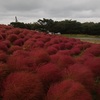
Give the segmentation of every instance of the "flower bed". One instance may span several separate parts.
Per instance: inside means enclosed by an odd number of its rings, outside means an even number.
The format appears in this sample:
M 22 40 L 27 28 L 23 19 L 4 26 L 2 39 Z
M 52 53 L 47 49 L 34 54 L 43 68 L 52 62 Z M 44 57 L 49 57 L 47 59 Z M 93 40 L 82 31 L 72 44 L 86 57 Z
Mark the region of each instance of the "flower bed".
M 0 100 L 100 100 L 100 44 L 96 44 L 85 42 L 80 41 L 82 40 L 72 38 L 68 38 L 58 35 L 52 35 L 41 32 L 40 32 L 33 30 L 22 29 L 18 28 L 14 28 L 10 26 L 0 25 Z

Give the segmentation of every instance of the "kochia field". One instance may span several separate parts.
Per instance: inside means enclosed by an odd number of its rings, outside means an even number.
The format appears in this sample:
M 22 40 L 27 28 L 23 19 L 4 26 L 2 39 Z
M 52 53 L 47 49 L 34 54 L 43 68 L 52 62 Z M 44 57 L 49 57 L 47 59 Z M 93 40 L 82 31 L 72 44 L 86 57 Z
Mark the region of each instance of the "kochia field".
M 96 44 L 85 42 L 80 41 L 82 40 L 71 38 L 67 38 L 60 35 L 51 35 L 46 33 L 40 32 L 33 30 L 22 29 L 4 25 L 0 25 L 0 100 L 100 100 L 100 44 Z

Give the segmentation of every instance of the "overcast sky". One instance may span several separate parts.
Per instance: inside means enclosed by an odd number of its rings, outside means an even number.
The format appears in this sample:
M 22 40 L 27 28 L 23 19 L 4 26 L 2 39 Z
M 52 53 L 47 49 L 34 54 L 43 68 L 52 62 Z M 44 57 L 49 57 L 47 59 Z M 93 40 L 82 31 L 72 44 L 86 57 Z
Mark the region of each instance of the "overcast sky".
M 15 21 L 15 16 L 17 16 L 18 20 L 18 21 L 28 23 L 32 22 L 36 22 L 39 19 L 46 18 L 56 20 L 62 20 L 66 19 L 71 20 L 69 19 L 76 20 L 82 22 L 88 21 L 96 22 L 100 22 L 100 0 L 0 0 L 0 24 L 8 24 Z

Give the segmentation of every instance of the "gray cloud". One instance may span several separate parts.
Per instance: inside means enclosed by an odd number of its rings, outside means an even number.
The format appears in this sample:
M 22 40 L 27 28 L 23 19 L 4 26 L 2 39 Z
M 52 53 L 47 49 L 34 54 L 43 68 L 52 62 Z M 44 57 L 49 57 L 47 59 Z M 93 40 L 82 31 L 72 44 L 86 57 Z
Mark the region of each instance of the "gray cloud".
M 11 23 L 9 22 L 14 21 L 14 16 L 18 16 L 18 19 L 21 21 L 28 22 L 32 22 L 38 20 L 40 18 L 48 18 L 57 19 L 57 20 L 69 18 L 70 19 L 74 19 L 82 21 L 88 20 L 95 21 L 99 21 L 100 13 L 100 8 L 99 3 L 100 5 L 100 0 L 3 0 L 1 1 L 0 2 L 0 19 L 1 19 L 0 23 Z
M 39 3 L 39 0 L 9 0 L 9 3 L 8 0 L 3 0 L 3 2 L 2 3 L 6 10 L 13 11 L 29 11 L 34 9 L 38 9 L 41 5 L 41 3 Z

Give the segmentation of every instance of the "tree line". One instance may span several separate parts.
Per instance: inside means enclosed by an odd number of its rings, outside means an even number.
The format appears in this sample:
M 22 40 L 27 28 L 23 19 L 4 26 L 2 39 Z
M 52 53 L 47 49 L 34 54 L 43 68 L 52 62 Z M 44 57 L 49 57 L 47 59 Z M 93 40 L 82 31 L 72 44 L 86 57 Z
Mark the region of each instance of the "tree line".
M 62 34 L 81 34 L 96 35 L 100 35 L 100 22 L 96 23 L 92 22 L 88 22 L 82 23 L 75 20 L 69 20 L 55 21 L 51 19 L 47 19 L 43 18 L 44 19 L 39 19 L 37 22 L 31 23 L 15 22 L 11 22 L 10 25 L 14 27 L 24 28 L 32 30 L 35 30 L 47 32 L 57 33 L 60 32 Z

